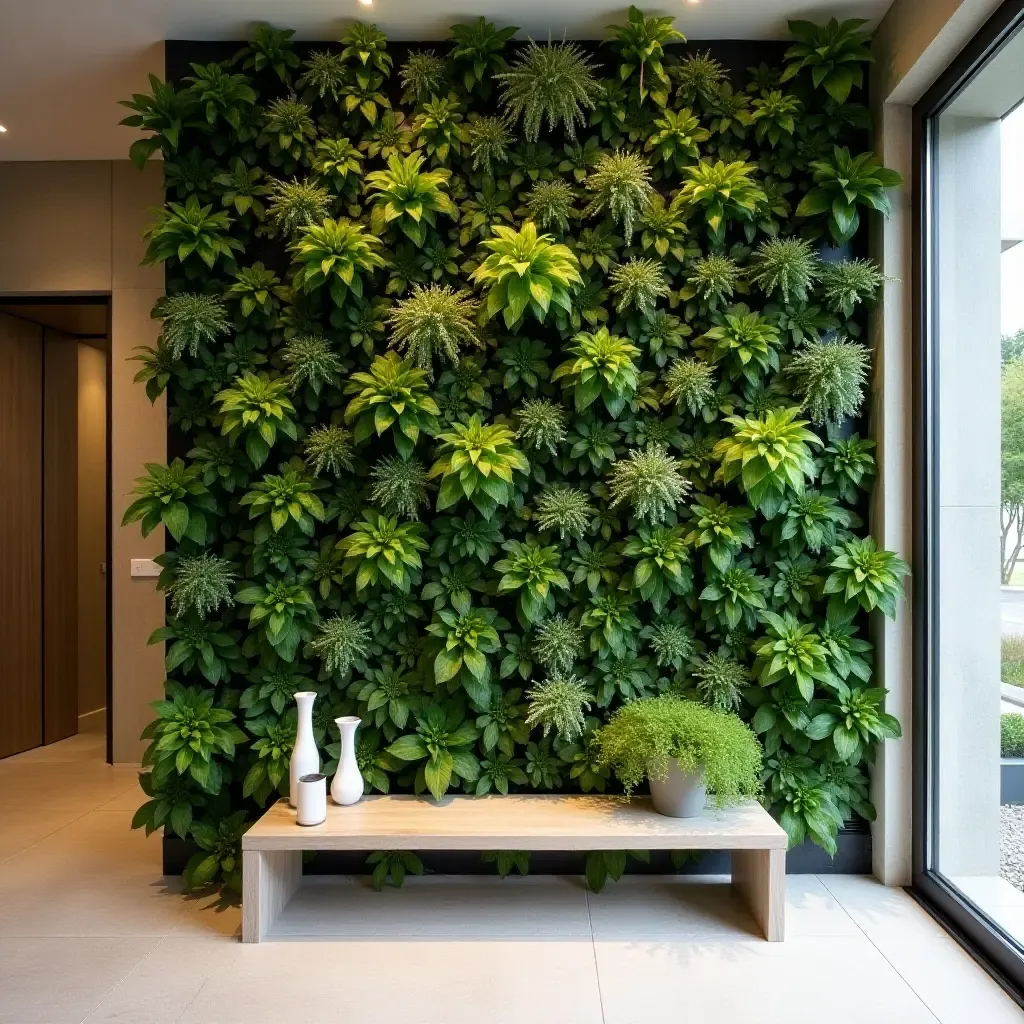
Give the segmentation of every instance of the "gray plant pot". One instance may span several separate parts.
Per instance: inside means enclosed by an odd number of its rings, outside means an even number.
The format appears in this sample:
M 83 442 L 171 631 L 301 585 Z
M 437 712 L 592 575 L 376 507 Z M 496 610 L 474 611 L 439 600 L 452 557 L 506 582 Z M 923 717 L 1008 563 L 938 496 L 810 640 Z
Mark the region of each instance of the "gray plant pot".
M 706 801 L 706 791 L 702 772 L 683 773 L 676 760 L 669 760 L 666 776 L 662 779 L 650 778 L 649 781 L 654 809 L 662 815 L 679 818 L 696 817 L 702 814 Z

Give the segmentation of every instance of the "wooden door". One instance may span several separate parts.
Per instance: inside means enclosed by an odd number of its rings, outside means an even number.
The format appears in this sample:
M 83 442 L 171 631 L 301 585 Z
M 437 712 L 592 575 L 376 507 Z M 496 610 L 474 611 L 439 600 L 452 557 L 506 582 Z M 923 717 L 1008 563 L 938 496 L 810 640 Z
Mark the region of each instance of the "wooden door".
M 78 733 L 78 452 L 78 341 L 51 328 L 44 328 L 43 445 L 43 669 L 44 743 L 48 744 Z
M 0 465 L 3 469 L 3 485 L 0 489 L 0 758 L 37 745 L 43 741 L 42 546 L 43 522 L 42 482 L 43 350 L 42 328 L 0 313 Z

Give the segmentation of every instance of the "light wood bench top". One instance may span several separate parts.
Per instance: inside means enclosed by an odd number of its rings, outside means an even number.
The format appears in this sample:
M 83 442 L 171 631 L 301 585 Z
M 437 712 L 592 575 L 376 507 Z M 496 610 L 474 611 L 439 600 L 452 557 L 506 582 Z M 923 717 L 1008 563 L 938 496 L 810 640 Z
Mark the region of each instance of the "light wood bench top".
M 319 826 L 299 827 L 286 800 L 276 803 L 243 837 L 243 851 L 312 850 L 477 850 L 506 849 L 570 851 L 638 849 L 699 850 L 786 850 L 787 834 L 756 801 L 720 810 L 708 807 L 700 818 L 674 819 L 653 812 L 649 798 L 638 797 L 626 802 L 615 795 L 538 795 L 450 796 L 438 803 L 428 798 L 395 795 L 366 797 L 353 806 L 342 807 L 329 803 L 327 820 Z

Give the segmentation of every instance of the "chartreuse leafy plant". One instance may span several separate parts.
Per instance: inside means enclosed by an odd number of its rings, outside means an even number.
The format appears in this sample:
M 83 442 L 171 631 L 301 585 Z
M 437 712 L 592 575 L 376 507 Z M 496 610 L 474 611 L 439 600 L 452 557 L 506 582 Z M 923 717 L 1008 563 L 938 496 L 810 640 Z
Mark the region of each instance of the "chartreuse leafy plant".
M 552 305 L 568 313 L 572 311 L 571 296 L 575 286 L 582 283 L 577 258 L 567 246 L 557 242 L 548 234 L 538 233 L 534 223 L 528 220 L 519 230 L 500 224 L 492 225 L 492 237 L 483 239 L 481 246 L 488 253 L 472 275 L 472 279 L 486 289 L 486 316 L 490 318 L 502 313 L 505 324 L 510 329 L 516 326 L 528 311 L 543 324 Z
M 648 778 L 664 778 L 670 761 L 675 761 L 683 772 L 701 771 L 708 789 L 719 806 L 758 795 L 761 788 L 762 751 L 756 737 L 738 716 L 669 695 L 633 701 L 618 710 L 597 733 L 600 761 L 612 768 L 628 794 Z
M 763 800 L 791 834 L 834 851 L 838 827 L 854 814 L 872 818 L 867 767 L 894 730 L 875 682 L 869 616 L 897 611 L 907 566 L 870 540 L 865 526 L 876 468 L 862 403 L 874 350 L 868 328 L 885 279 L 873 261 L 826 251 L 842 238 L 856 255 L 868 250 L 866 209 L 883 213 L 897 178 L 873 157 L 864 72 L 871 50 L 861 22 L 795 23 L 789 55 L 774 62 L 713 44 L 686 54 L 674 12 L 631 8 L 612 19 L 603 45 L 557 38 L 515 41 L 516 28 L 469 16 L 435 44 L 392 47 L 377 26 L 350 22 L 339 42 L 299 48 L 290 29 L 259 26 L 236 54 L 187 53 L 181 76 L 125 101 L 135 163 L 162 156 L 168 198 L 147 237 L 147 261 L 162 264 L 167 294 L 153 309 L 161 337 L 139 352 L 138 382 L 168 405 L 169 465 L 146 467 L 125 517 L 148 533 L 167 527 L 161 579 L 169 617 L 151 641 L 165 646 L 168 715 L 150 728 L 178 739 L 146 767 L 138 828 L 170 828 L 199 848 L 188 875 L 195 886 L 238 882 L 241 833 L 285 784 L 297 690 L 316 688 L 314 728 L 329 771 L 338 753 L 334 717 L 362 717 L 357 756 L 369 793 L 622 792 L 598 741 L 602 725 L 659 694 L 739 715 L 764 743 Z M 379 885 L 422 867 L 412 854 L 380 850 L 369 864 Z M 586 869 L 594 889 L 624 872 L 630 853 L 595 851 Z M 516 870 L 515 851 L 499 851 L 498 868 Z

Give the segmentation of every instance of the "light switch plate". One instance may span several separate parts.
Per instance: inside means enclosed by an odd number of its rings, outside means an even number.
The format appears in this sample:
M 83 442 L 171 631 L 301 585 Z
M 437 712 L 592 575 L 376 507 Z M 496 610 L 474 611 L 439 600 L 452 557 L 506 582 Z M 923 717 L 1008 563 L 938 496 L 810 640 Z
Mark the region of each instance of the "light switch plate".
M 162 571 L 160 566 L 152 559 L 146 558 L 133 558 L 131 561 L 131 577 L 151 578 L 158 577 Z

